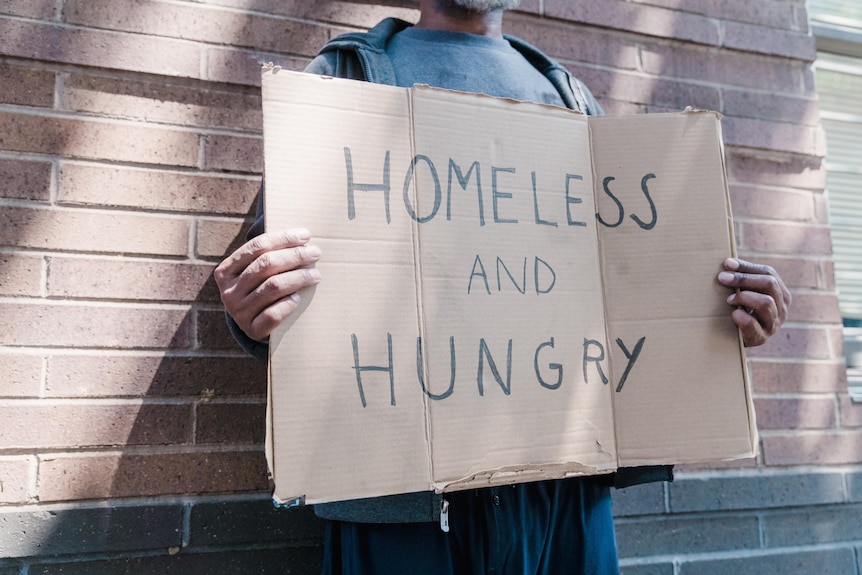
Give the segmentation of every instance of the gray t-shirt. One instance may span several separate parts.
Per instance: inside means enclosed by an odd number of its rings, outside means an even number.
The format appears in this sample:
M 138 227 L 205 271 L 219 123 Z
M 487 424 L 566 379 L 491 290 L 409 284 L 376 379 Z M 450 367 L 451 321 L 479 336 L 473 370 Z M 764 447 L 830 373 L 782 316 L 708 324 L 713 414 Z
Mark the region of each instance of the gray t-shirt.
M 504 39 L 492 38 L 466 33 L 425 29 L 410 27 L 396 34 L 387 46 L 387 52 L 395 69 L 397 86 L 410 87 L 416 84 L 425 84 L 436 87 L 561 106 L 565 106 L 558 92 L 548 79 L 532 65 Z

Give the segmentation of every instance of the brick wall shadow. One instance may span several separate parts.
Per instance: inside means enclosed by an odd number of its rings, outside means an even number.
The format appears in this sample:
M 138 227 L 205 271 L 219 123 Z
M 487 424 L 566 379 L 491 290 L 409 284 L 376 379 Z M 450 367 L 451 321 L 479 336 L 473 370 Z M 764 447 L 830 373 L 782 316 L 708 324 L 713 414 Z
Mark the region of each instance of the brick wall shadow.
M 176 356 L 170 352 L 160 361 L 144 398 L 177 398 L 191 410 L 184 438 L 175 444 L 160 444 L 152 430 L 173 428 L 177 423 L 141 409 L 129 433 L 129 444 L 142 447 L 125 451 L 119 458 L 111 480 L 109 496 L 111 500 L 150 498 L 156 507 L 174 507 L 162 502 L 172 497 L 182 497 L 182 526 L 162 525 L 157 529 L 172 528 L 178 535 L 167 556 L 152 558 L 136 557 L 113 563 L 125 566 L 128 573 L 185 572 L 208 574 L 249 572 L 264 573 L 319 573 L 322 525 L 309 508 L 297 510 L 276 509 L 270 499 L 271 490 L 263 451 L 266 398 L 266 363 L 243 355 L 228 332 L 215 283 L 211 274 L 191 304 L 188 319 L 194 332 L 191 355 L 179 349 Z M 245 242 L 245 225 L 224 250 L 225 256 Z M 110 526 L 108 531 L 127 528 L 122 523 Z M 253 218 L 254 204 L 246 217 Z

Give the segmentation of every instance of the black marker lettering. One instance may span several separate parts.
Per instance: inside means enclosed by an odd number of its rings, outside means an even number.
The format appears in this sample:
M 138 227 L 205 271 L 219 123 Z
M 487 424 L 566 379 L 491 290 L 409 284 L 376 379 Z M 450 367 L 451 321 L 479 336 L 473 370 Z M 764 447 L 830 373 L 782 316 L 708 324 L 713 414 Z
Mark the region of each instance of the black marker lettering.
M 361 401 L 363 408 L 367 406 L 362 381 L 362 372 L 367 371 L 377 371 L 390 373 L 389 374 L 391 405 L 396 406 L 394 383 L 394 373 L 392 343 L 392 337 L 390 333 L 387 333 L 388 345 L 388 366 L 383 366 L 367 365 L 363 366 L 359 364 L 359 359 L 358 340 L 356 334 L 351 334 L 354 360 L 354 368 Z
M 354 182 L 352 159 L 351 152 L 349 147 L 344 147 L 345 162 L 347 175 L 347 197 L 348 219 L 351 220 L 355 219 L 355 191 L 383 191 L 386 219 L 387 223 L 391 222 L 389 201 L 390 191 L 390 152 L 388 149 L 385 155 L 383 173 L 383 182 L 380 184 L 358 184 Z
M 521 285 L 519 285 L 516 279 L 512 275 L 507 267 L 500 257 L 496 257 L 496 261 L 497 283 L 498 291 L 502 291 L 501 278 L 501 268 L 505 271 L 512 283 L 521 294 L 525 294 L 526 290 L 526 278 L 527 258 L 524 258 L 523 271 Z
M 479 218 L 480 226 L 485 226 L 483 194 L 482 191 L 480 165 L 478 161 L 473 162 L 467 172 L 466 177 L 462 172 L 459 166 L 450 158 L 449 160 L 447 198 L 447 220 L 451 221 L 451 204 L 452 180 L 453 172 L 456 177 L 461 188 L 466 191 L 472 175 L 475 169 L 476 179 Z
M 583 374 L 585 383 L 589 383 L 587 365 L 591 362 L 595 363 L 595 365 L 603 384 L 608 384 L 609 382 L 603 371 L 601 364 L 605 357 L 605 353 L 603 345 L 599 341 L 591 340 L 585 338 L 583 346 Z M 590 348 L 597 348 L 598 355 L 590 355 Z
M 513 342 L 510 338 L 508 341 L 506 381 L 501 377 L 499 371 L 487 345 L 483 337 L 480 341 L 477 380 L 479 395 L 484 397 L 484 385 L 483 381 L 484 373 L 484 360 L 486 356 L 494 378 L 500 386 L 506 396 L 510 395 L 511 391 L 512 351 L 512 346 Z
M 624 211 L 623 206 L 619 199 L 609 190 L 609 183 L 615 180 L 615 178 L 610 176 L 603 179 L 603 190 L 613 201 L 616 204 L 618 212 L 618 218 L 616 222 L 612 224 L 606 222 L 602 217 L 600 213 L 596 213 L 596 217 L 601 224 L 607 227 L 611 227 L 611 228 L 619 226 L 622 222 L 624 217 Z
M 537 194 L 537 183 L 536 172 L 532 170 L 531 174 L 532 182 L 533 198 L 535 221 L 536 224 L 542 225 L 546 225 L 554 227 L 558 226 L 557 222 L 553 222 L 542 220 L 539 215 L 539 210 Z
M 628 362 L 623 374 L 616 388 L 616 392 L 620 392 L 622 389 L 630 372 L 638 358 L 646 339 L 645 337 L 641 337 L 639 341 L 636 344 L 632 352 L 630 353 L 620 338 L 616 338 L 616 342 L 627 358 Z
M 426 388 L 424 377 L 424 366 L 422 338 L 417 336 L 417 374 L 422 391 L 433 400 L 442 400 L 452 395 L 454 389 L 456 369 L 456 358 L 454 340 L 454 336 L 450 336 L 450 383 L 448 388 L 443 394 L 433 394 Z
M 498 191 L 498 183 L 497 173 L 500 172 L 515 173 L 515 168 L 500 168 L 492 166 L 492 195 L 494 219 L 495 223 L 518 223 L 518 220 L 512 219 L 500 219 L 498 211 L 498 199 L 508 199 L 512 198 L 512 194 L 510 193 Z
M 546 382 L 541 373 L 539 365 L 539 354 L 542 349 L 546 347 L 554 348 L 554 339 L 552 336 L 550 340 L 539 345 L 536 350 L 534 357 L 534 367 L 537 378 L 541 386 L 552 390 L 560 388 L 563 378 L 563 365 L 556 363 L 552 363 L 548 364 L 549 369 L 557 371 L 557 380 L 553 383 Z
M 440 183 L 436 169 L 432 161 L 426 155 L 416 155 L 412 161 L 405 177 L 403 189 L 403 196 L 405 207 L 409 216 L 419 223 L 425 223 L 433 219 L 440 207 L 442 200 L 442 196 Z M 419 217 L 411 203 L 410 198 L 410 187 L 414 180 L 414 174 L 416 166 L 419 161 L 425 162 L 430 167 L 430 173 L 434 183 L 434 201 L 433 208 L 428 216 Z
M 583 176 L 566 173 L 566 204 L 567 222 L 569 226 L 587 226 L 586 222 L 573 220 L 571 212 L 571 204 L 582 204 L 582 198 L 578 197 L 572 197 L 570 194 L 570 184 L 571 180 L 583 181 Z
M 630 217 L 644 230 L 650 230 L 655 227 L 657 219 L 657 214 L 656 207 L 651 197 L 646 183 L 651 179 L 656 178 L 655 174 L 650 173 L 644 176 L 641 183 L 641 190 L 649 202 L 651 213 L 651 220 L 649 223 L 645 223 L 639 219 L 637 215 L 631 213 Z
M 550 292 L 554 287 L 556 279 L 556 274 L 552 267 L 546 262 L 539 257 L 535 257 L 534 270 L 535 286 L 537 295 L 546 294 Z M 545 269 L 546 269 L 550 272 L 551 276 L 549 283 L 546 287 L 540 287 L 539 277 L 540 273 L 539 266 L 540 262 Z
M 487 294 L 490 295 L 490 289 L 486 272 L 483 264 L 479 255 L 477 255 L 474 261 L 468 284 L 468 296 L 471 292 L 473 278 L 476 276 L 480 277 L 484 282 Z

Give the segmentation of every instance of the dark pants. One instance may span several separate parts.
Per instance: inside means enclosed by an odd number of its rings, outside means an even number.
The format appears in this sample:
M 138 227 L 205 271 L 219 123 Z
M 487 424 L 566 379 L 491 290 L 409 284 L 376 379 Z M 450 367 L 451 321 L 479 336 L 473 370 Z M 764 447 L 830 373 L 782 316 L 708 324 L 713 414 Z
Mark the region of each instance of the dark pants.
M 599 480 L 587 478 L 549 481 L 452 493 L 448 494 L 450 533 L 443 533 L 438 523 L 384 524 L 327 522 L 324 550 L 324 575 L 555 575 L 615 575 L 619 573 L 609 489 Z

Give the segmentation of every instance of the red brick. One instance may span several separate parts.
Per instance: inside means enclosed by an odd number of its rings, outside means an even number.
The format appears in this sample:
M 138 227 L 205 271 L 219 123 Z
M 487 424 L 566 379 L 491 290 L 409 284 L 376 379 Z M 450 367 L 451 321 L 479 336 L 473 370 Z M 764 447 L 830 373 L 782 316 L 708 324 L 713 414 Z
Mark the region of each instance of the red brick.
M 317 0 L 294 0 L 288 3 L 281 0 L 261 0 L 255 4 L 255 8 L 269 13 L 286 15 L 290 17 L 339 23 L 362 28 L 369 28 L 384 18 L 392 16 L 411 22 L 418 21 L 418 0 L 398 0 L 394 2 L 381 3 L 377 2 L 333 1 L 321 2 Z M 536 12 L 537 0 L 523 0 L 520 9 Z
M 556 59 L 571 62 L 583 62 L 615 67 L 616 71 L 620 69 L 636 70 L 638 66 L 638 50 L 636 44 L 584 26 L 576 26 L 551 20 L 540 20 L 514 15 L 504 18 L 504 32 L 522 39 L 540 48 Z
M 94 159 L 191 167 L 197 167 L 199 141 L 198 134 L 158 127 L 112 123 L 105 121 L 68 119 L 59 117 L 6 113 L 0 115 L 0 146 L 3 150 L 58 155 L 66 157 Z
M 814 199 L 814 210 L 816 221 L 823 223 L 829 223 L 829 212 L 828 203 L 825 195 L 821 194 L 815 194 Z
M 197 342 L 199 347 L 206 350 L 216 350 L 235 351 L 239 349 L 236 342 L 227 327 L 224 312 L 220 310 L 218 311 L 199 311 L 197 317 Z
M 250 224 L 242 221 L 228 220 L 215 220 L 203 219 L 198 222 L 195 253 L 200 257 L 222 259 L 245 243 L 246 233 Z
M 214 213 L 238 215 L 253 213 L 260 185 L 260 178 L 234 177 L 180 173 L 151 169 L 132 169 L 65 163 L 61 166 L 58 201 L 62 203 L 92 205 L 106 205 L 169 211 Z
M 606 114 L 613 115 L 635 114 L 650 113 L 653 111 L 650 107 L 634 104 L 629 102 L 623 102 L 616 100 L 605 98 L 597 98 L 603 110 Z
M 843 394 L 840 397 L 840 423 L 841 427 L 856 428 L 862 427 L 862 403 L 856 402 L 850 399 L 849 395 Z
M 291 18 L 348 24 L 355 27 L 366 28 L 370 27 L 386 17 L 393 16 L 412 22 L 418 21 L 418 0 L 398 0 L 384 3 L 360 1 L 362 2 L 336 0 L 324 2 L 317 0 L 255 0 L 253 9 L 257 12 L 287 16 Z M 248 3 L 241 0 L 219 0 L 220 5 L 243 9 L 249 9 Z M 524 0 L 522 4 L 522 10 L 528 10 L 537 3 L 537 0 Z
M 258 174 L 263 172 L 263 140 L 259 137 L 250 137 L 219 135 L 208 135 L 205 139 L 205 152 L 204 169 L 225 170 Z
M 838 305 L 838 296 L 833 293 L 826 294 L 794 293 L 788 319 L 793 322 L 841 324 L 842 318 Z
M 198 406 L 197 411 L 195 442 L 199 444 L 263 444 L 266 426 L 266 404 L 223 404 L 203 403 Z
M 747 349 L 747 353 L 750 357 L 765 358 L 774 358 L 778 357 L 798 359 L 830 359 L 834 358 L 833 348 L 831 344 L 831 333 L 825 329 L 809 329 L 790 327 L 785 325 L 762 346 Z
M 28 457 L 5 457 L 0 459 L 0 503 L 7 504 L 26 503 L 30 498 L 30 485 L 35 483 L 33 476 L 35 466 Z
M 741 235 L 739 239 L 739 246 L 741 250 L 752 252 L 795 255 L 831 255 L 832 251 L 831 239 L 828 227 L 824 226 L 796 225 L 777 223 L 754 223 L 740 222 Z
M 201 6 L 193 4 L 177 4 L 165 2 L 142 2 L 135 0 L 65 0 L 63 13 L 65 22 L 91 27 L 204 42 L 256 48 L 269 51 L 298 53 L 313 56 L 329 38 L 328 27 L 305 22 L 261 15 L 257 12 L 226 10 L 213 6 Z
M 731 181 L 743 183 L 769 185 L 822 191 L 826 186 L 826 171 L 822 159 L 808 156 L 788 155 L 779 155 L 768 157 L 754 155 L 750 152 L 744 152 L 737 150 L 730 150 L 728 154 L 728 168 Z
M 197 452 L 154 454 L 96 454 L 89 456 L 42 456 L 39 468 L 38 496 L 41 502 L 143 496 L 248 492 L 263 492 L 269 488 L 263 451 L 235 451 L 231 452 Z
M 589 87 L 597 98 L 610 98 L 616 100 L 665 108 L 675 111 L 683 110 L 689 106 L 701 109 L 719 110 L 721 106 L 721 99 L 718 87 L 649 77 L 619 71 L 576 66 L 569 66 L 569 70 Z
M 826 326 L 828 334 L 831 340 L 831 347 L 837 357 L 839 358 L 844 356 L 844 347 L 845 339 L 843 327 L 840 322 L 836 325 Z
M 759 398 L 754 400 L 758 429 L 823 429 L 836 427 L 836 401 L 832 398 L 807 398 L 803 396 L 795 398 Z
M 312 58 L 306 57 L 294 57 L 281 54 L 263 53 L 256 51 L 240 50 L 232 48 L 210 48 L 207 53 L 207 64 L 206 79 L 211 81 L 252 86 L 261 86 L 261 65 L 270 62 L 278 64 L 287 70 L 300 71 L 304 70 Z
M 772 466 L 783 465 L 830 465 L 853 464 L 862 462 L 862 433 L 856 431 L 852 432 L 818 432 L 799 433 L 792 435 L 781 435 L 762 437 L 763 453 L 765 463 Z
M 541 0 L 522 0 L 518 6 L 517 11 L 521 12 L 525 12 L 532 13 L 536 15 L 541 15 Z
M 152 301 L 220 302 L 219 294 L 212 276 L 213 266 L 168 262 L 137 261 L 126 259 L 104 259 L 58 258 L 50 257 L 47 292 L 50 297 Z
M 5 0 L 1 9 L 2 13 L 39 19 L 48 20 L 53 19 L 56 9 L 56 0 Z
M 163 82 L 149 81 L 138 81 L 128 78 L 122 79 L 73 73 L 63 83 L 63 108 L 71 110 L 82 111 L 120 118 L 181 125 L 227 128 L 260 132 L 262 128 L 262 118 L 259 92 L 250 88 L 221 89 L 210 85 L 189 86 L 174 84 L 167 78 Z
M 763 92 L 729 89 L 722 92 L 723 106 L 721 110 L 725 115 L 741 118 L 751 118 L 816 126 L 820 124 L 820 111 L 817 99 L 792 96 L 786 96 Z
M 806 33 L 772 28 L 744 23 L 726 21 L 722 23 L 723 29 L 723 36 L 722 45 L 732 49 L 775 55 L 811 62 L 815 61 L 816 55 L 815 39 Z
M 124 214 L 76 209 L 36 209 L 7 207 L 0 211 L 0 245 L 54 250 L 184 256 L 188 254 L 189 230 L 190 222 L 184 219 L 143 214 Z
M 752 55 L 747 53 L 726 51 L 718 52 L 704 50 L 695 46 L 676 44 L 672 46 L 656 45 L 644 46 L 641 51 L 643 71 L 649 74 L 684 79 L 691 81 L 695 80 L 723 86 L 737 86 L 763 89 L 775 93 L 802 95 L 812 94 L 811 90 L 806 90 L 805 81 L 806 63 L 773 57 Z
M 54 103 L 55 75 L 49 71 L 0 64 L 0 77 L 4 78 L 0 86 L 0 103 L 39 107 L 52 107 Z
M 690 13 L 618 0 L 606 0 L 602 2 L 573 2 L 566 0 L 544 0 L 544 11 L 546 16 L 647 35 L 683 40 L 710 45 L 719 45 L 719 29 L 715 20 Z
M 83 355 L 57 355 L 48 357 L 47 368 L 46 397 L 174 397 L 183 396 L 216 399 L 229 396 L 263 396 L 266 391 L 266 362 L 243 356 L 236 357 L 141 355 L 112 355 L 100 354 L 95 356 Z
M 820 272 L 821 284 L 819 287 L 826 290 L 836 290 L 834 262 L 830 260 L 825 260 L 820 263 L 821 270 Z
M 777 393 L 781 394 L 806 393 L 839 393 L 847 390 L 846 370 L 843 361 L 835 360 L 823 362 L 807 362 L 802 360 L 777 363 L 778 362 L 754 360 L 749 362 L 752 383 L 755 393 Z
M 154 38 L 138 34 L 130 34 L 69 27 L 53 24 L 11 20 L 0 20 L 0 52 L 6 56 L 111 69 L 125 70 L 164 75 L 196 78 L 200 76 L 202 48 L 186 41 Z
M 101 403 L 95 404 L 41 402 L 9 403 L 3 408 L 4 416 L 0 421 L 0 447 L 7 449 L 75 448 L 127 445 L 155 445 L 188 443 L 191 439 L 191 405 L 141 405 Z
M 185 309 L 79 306 L 59 304 L 36 304 L 22 303 L 0 303 L 0 345 L 69 347 L 75 348 L 189 348 L 189 334 L 188 315 Z
M 822 128 L 777 122 L 770 122 L 747 118 L 725 117 L 722 123 L 724 140 L 726 145 L 783 152 L 820 157 L 826 156 L 826 148 L 825 135 Z
M 49 201 L 50 195 L 52 165 L 46 162 L 6 159 L 0 159 L 0 197 L 14 199 L 41 201 Z
M 717 3 L 713 0 L 688 0 L 682 4 L 677 0 L 634 0 L 635 2 L 695 13 L 728 21 L 737 21 L 784 29 L 792 29 L 797 27 L 792 4 L 784 1 L 762 0 L 755 2 L 748 0 L 727 0 Z
M 730 185 L 730 193 L 733 217 L 748 217 L 762 219 L 817 223 L 826 223 L 819 220 L 815 207 L 815 195 L 807 191 L 797 191 L 779 190 L 754 186 Z
M 0 397 L 11 398 L 38 397 L 40 393 L 43 365 L 43 360 L 40 356 L 26 355 L 12 355 L 0 354 L 0 393 Z
M 43 257 L 16 253 L 0 253 L 0 296 L 37 296 L 41 294 Z

